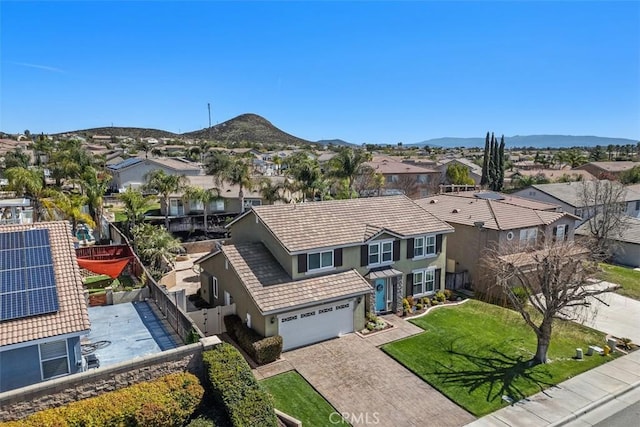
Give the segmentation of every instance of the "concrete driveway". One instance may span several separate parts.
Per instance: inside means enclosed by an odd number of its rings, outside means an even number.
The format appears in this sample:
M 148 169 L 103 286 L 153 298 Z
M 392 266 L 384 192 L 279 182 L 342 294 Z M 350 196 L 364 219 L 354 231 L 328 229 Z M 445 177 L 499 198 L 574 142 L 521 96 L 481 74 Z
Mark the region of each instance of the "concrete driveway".
M 615 293 L 606 293 L 590 300 L 591 304 L 588 310 L 577 313 L 579 322 L 589 327 L 615 336 L 619 338 L 626 337 L 631 338 L 633 342 L 640 343 L 640 301 L 625 297 Z M 597 286 L 612 286 L 613 284 L 605 282 L 600 282 Z
M 356 334 L 350 334 L 340 338 L 284 353 L 284 358 L 295 369 L 342 414 L 355 426 L 369 425 L 386 426 L 462 426 L 474 420 L 473 416 L 462 409 L 376 347 L 373 342 Z M 336 424 L 331 420 L 327 420 L 327 425 Z

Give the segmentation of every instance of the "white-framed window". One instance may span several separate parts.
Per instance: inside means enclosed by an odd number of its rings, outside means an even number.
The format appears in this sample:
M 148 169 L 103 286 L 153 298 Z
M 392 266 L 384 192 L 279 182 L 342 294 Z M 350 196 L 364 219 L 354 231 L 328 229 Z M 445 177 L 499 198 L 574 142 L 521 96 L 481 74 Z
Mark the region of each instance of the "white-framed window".
M 189 203 L 191 207 L 191 210 L 198 211 L 204 211 L 204 202 L 200 200 L 190 200 Z
M 59 340 L 40 344 L 39 345 L 42 379 L 45 380 L 69 374 L 70 372 L 68 357 L 67 340 Z
M 566 225 L 559 225 L 556 227 L 556 231 L 555 236 L 557 240 L 564 240 L 566 232 Z
M 392 262 L 393 258 L 393 241 L 381 241 L 379 242 L 369 244 L 368 257 L 368 264 L 371 265 L 382 264 Z
M 422 236 L 414 239 L 414 258 L 416 258 L 434 255 L 436 254 L 436 236 Z
M 212 211 L 224 211 L 225 209 L 225 203 L 224 199 L 218 199 L 211 202 L 210 202 L 209 206 L 209 210 Z
M 416 296 L 435 292 L 435 269 L 427 269 L 425 270 L 418 270 L 413 272 L 413 295 Z
M 216 277 L 210 277 L 211 285 L 212 290 L 214 298 L 217 298 L 218 296 L 218 281 Z
M 537 228 L 528 228 L 526 229 L 521 229 L 520 232 L 520 241 L 524 241 L 529 242 L 535 241 L 537 237 Z
M 330 268 L 334 266 L 333 254 L 334 254 L 333 250 L 329 250 L 331 251 L 326 251 L 308 254 L 308 271 Z
M 184 207 L 183 200 L 181 199 L 170 199 L 169 206 L 169 214 L 173 216 L 182 215 L 184 215 Z

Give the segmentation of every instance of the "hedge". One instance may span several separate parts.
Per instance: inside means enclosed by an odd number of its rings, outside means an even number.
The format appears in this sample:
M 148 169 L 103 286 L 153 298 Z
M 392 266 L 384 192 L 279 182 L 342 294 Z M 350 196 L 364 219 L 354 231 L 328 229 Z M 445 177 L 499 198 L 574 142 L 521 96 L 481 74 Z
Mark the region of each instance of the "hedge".
M 2 427 L 76 427 L 125 426 L 129 427 L 144 426 L 155 427 L 184 425 L 199 404 L 204 394 L 204 390 L 197 377 L 189 373 L 176 373 L 151 381 L 141 383 L 55 408 L 40 411 L 22 420 L 3 423 Z
M 224 320 L 227 332 L 253 360 L 260 365 L 272 362 L 278 359 L 282 351 L 283 342 L 282 337 L 278 335 L 270 337 L 263 337 L 252 329 L 247 327 L 237 315 L 224 316 Z
M 223 405 L 233 425 L 237 427 L 254 426 L 274 427 L 278 425 L 274 410 L 272 398 L 256 380 L 249 366 L 243 357 L 231 344 L 222 343 L 203 353 L 203 360 L 215 399 Z

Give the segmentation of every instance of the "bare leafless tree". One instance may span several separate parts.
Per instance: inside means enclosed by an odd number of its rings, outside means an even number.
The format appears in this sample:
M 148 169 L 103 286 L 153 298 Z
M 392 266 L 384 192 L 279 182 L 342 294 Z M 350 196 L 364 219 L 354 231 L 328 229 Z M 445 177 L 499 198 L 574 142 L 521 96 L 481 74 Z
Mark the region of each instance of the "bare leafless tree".
M 402 191 L 407 197 L 413 198 L 417 196 L 419 189 L 419 185 L 416 179 L 416 175 L 407 174 L 399 175 L 398 180 L 393 184 L 397 189 Z
M 512 307 L 519 312 L 526 323 L 537 335 L 537 348 L 532 364 L 546 363 L 554 319 L 568 319 L 577 320 L 581 316 L 586 315 L 587 311 L 577 309 L 588 307 L 595 296 L 615 290 L 616 287 L 599 284 L 594 279 L 598 269 L 597 260 L 590 249 L 571 241 L 546 242 L 537 248 L 506 254 L 503 248 L 488 249 L 481 262 L 486 284 L 491 282 L 494 289 L 490 289 L 495 296 L 498 290 L 506 297 Z
M 590 244 L 601 258 L 607 258 L 611 253 L 618 239 L 628 227 L 628 218 L 625 213 L 626 207 L 626 189 L 620 182 L 604 180 L 592 180 L 579 183 L 578 203 L 582 206 L 582 219 L 588 219 L 585 227 L 588 231 Z
M 376 171 L 371 166 L 365 165 L 361 168 L 361 172 L 355 178 L 354 185 L 354 189 L 360 197 L 366 196 L 379 195 L 381 189 L 384 185 L 384 176 Z

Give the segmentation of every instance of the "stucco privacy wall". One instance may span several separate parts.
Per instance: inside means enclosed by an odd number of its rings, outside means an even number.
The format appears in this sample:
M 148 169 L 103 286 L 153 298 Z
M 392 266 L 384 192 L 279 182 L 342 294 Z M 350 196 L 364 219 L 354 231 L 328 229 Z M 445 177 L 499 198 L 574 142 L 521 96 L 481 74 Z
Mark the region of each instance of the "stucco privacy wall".
M 95 369 L 22 388 L 0 394 L 0 421 L 6 421 L 20 419 L 38 411 L 66 404 L 71 402 L 96 396 L 106 392 L 115 390 L 141 382 L 152 380 L 171 373 L 189 371 L 204 381 L 204 370 L 202 362 L 202 353 L 221 342 L 217 337 L 202 338 L 199 343 L 188 345 L 104 368 Z

